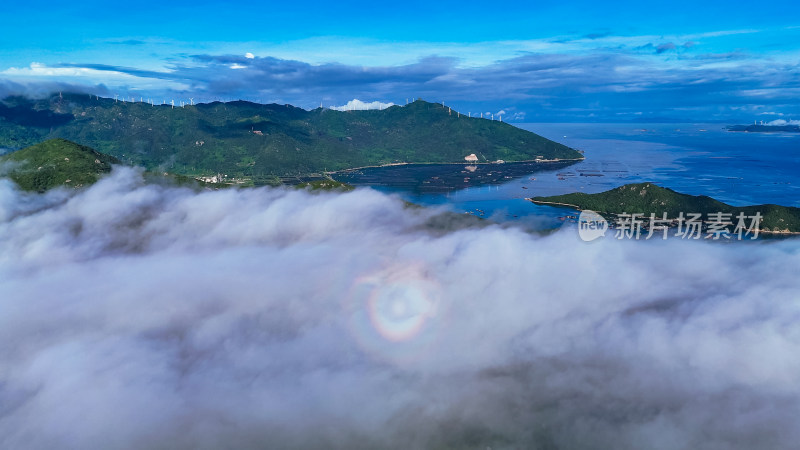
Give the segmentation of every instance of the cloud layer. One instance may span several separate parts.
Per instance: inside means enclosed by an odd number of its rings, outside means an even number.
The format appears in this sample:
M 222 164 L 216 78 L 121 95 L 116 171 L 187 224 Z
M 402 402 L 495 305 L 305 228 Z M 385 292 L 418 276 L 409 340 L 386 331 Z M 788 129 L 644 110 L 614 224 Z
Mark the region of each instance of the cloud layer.
M 704 39 L 699 35 L 669 42 L 646 36 L 627 40 L 618 36 L 516 44 L 514 56 L 479 64 L 465 64 L 457 57 L 430 54 L 395 65 L 360 65 L 335 62 L 314 63 L 284 57 L 223 54 L 196 54 L 170 58 L 160 70 L 101 63 L 60 63 L 48 65 L 33 62 L 29 67 L 9 68 L 0 75 L 30 89 L 38 81 L 56 81 L 87 86 L 103 83 L 122 96 L 153 96 L 192 97 L 200 101 L 243 99 L 260 102 L 290 103 L 307 108 L 315 108 L 321 103 L 339 105 L 358 97 L 402 104 L 407 97 L 446 102 L 462 112 L 512 109 L 524 113 L 525 120 L 623 120 L 660 117 L 697 121 L 710 120 L 751 120 L 756 116 L 774 114 L 790 116 L 800 115 L 798 65 L 796 55 L 763 55 L 739 49 L 728 52 L 707 52 L 692 39 Z
M 20 193 L 5 179 L 0 186 L 0 448 L 198 448 L 243 447 L 298 448 L 483 448 L 750 449 L 790 448 L 798 442 L 800 322 L 800 241 L 726 245 L 686 242 L 580 242 L 572 229 L 541 238 L 513 228 L 429 230 L 434 210 L 406 208 L 401 200 L 366 189 L 338 195 L 274 189 L 203 191 L 143 184 L 138 171 L 122 169 L 84 192 Z
M 790 120 L 779 119 L 771 121 L 770 121 L 766 123 L 766 125 L 773 126 L 800 125 L 800 120 Z

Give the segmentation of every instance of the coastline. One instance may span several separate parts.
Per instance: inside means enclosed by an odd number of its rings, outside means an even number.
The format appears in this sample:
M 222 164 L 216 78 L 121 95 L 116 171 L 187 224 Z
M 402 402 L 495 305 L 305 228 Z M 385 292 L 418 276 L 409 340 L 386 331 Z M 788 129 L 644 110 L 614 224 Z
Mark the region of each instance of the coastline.
M 532 198 L 525 198 L 524 200 L 531 202 L 535 204 L 549 206 L 562 206 L 566 207 L 580 211 L 582 211 L 583 210 L 576 205 L 556 202 L 550 202 L 533 200 Z
M 490 162 L 406 162 L 390 163 L 357 167 L 324 172 L 324 174 L 335 174 L 352 171 L 365 169 L 391 167 L 399 166 L 432 165 L 463 165 L 467 166 L 476 165 L 506 165 L 532 163 L 554 163 L 574 161 L 576 162 L 585 160 L 585 156 L 580 158 L 554 159 L 540 159 L 516 161 L 507 161 L 502 163 Z

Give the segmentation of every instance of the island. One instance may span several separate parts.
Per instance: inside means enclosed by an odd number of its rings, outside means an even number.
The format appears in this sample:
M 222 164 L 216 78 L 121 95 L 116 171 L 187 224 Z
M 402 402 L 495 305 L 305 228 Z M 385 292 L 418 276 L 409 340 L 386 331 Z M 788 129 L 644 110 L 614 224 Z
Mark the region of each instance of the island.
M 754 124 L 749 125 L 735 125 L 727 127 L 728 131 L 737 132 L 781 132 L 800 133 L 800 126 L 788 124 L 784 125 L 774 125 Z
M 289 105 L 262 104 L 240 101 L 175 106 L 147 100 L 124 101 L 84 94 L 63 93 L 36 100 L 10 96 L 0 102 L 0 147 L 21 148 L 54 138 L 68 139 L 114 157 L 125 163 L 163 172 L 213 179 L 217 182 L 252 185 L 279 184 L 285 180 L 326 174 L 347 169 L 399 164 L 492 164 L 527 161 L 533 162 L 578 161 L 584 156 L 574 149 L 503 122 L 463 115 L 441 104 L 418 100 L 404 106 L 394 106 L 381 110 L 340 111 L 323 108 L 307 110 Z
M 564 207 L 580 210 L 590 210 L 598 213 L 609 219 L 615 219 L 620 214 L 641 214 L 647 221 L 653 213 L 659 220 L 665 216 L 675 225 L 682 212 L 685 218 L 688 214 L 701 214 L 704 222 L 708 222 L 709 214 L 723 213 L 730 214 L 733 222 L 740 213 L 752 218 L 757 212 L 761 217 L 760 231 L 770 233 L 800 233 L 800 208 L 769 204 L 737 207 L 726 204 L 707 196 L 695 196 L 679 193 L 668 188 L 661 187 L 653 183 L 638 183 L 625 185 L 605 192 L 593 194 L 581 193 L 572 193 L 563 195 L 543 197 L 534 197 L 526 199 L 536 204 Z

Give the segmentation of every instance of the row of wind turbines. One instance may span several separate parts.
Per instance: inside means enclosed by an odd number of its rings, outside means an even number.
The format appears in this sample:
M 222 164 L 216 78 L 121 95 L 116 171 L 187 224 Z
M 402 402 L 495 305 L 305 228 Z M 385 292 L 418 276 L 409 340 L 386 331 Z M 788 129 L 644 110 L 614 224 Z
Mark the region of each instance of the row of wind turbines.
M 155 100 L 150 98 L 139 97 L 139 103 L 146 103 L 152 106 L 160 105 L 158 106 L 169 105 L 173 110 L 176 106 L 175 100 L 171 99 L 168 103 L 167 99 L 162 99 L 162 102 L 157 104 Z M 127 98 L 125 97 L 120 98 L 119 94 L 115 94 L 114 98 L 115 103 L 121 101 L 134 103 L 136 102 L 136 98 L 132 96 Z M 486 112 L 488 113 L 481 112 L 476 114 L 476 118 L 485 118 L 491 120 L 495 120 L 495 113 Z M 190 97 L 188 103 L 179 100 L 177 107 L 194 106 L 194 98 Z M 449 116 L 453 111 L 451 107 L 446 106 L 444 100 L 439 103 L 443 108 L 447 108 Z M 406 106 L 420 99 L 418 98 L 406 98 Z M 498 114 L 498 120 L 502 123 L 502 115 Z M 468 112 L 467 116 L 472 119 L 472 113 Z M 458 118 L 462 115 L 460 112 L 456 111 Z M 94 96 L 98 99 L 99 99 L 99 96 Z M 322 101 L 319 106 L 322 107 Z M 485 113 L 487 117 L 483 117 Z M 381 109 L 385 109 L 382 106 Z
M 452 108 L 445 105 L 444 100 L 439 103 L 444 108 L 448 108 L 448 114 L 452 116 Z M 487 112 L 486 115 L 487 115 L 486 119 L 495 120 L 494 113 Z M 502 115 L 498 114 L 498 120 L 502 123 Z M 484 118 L 484 113 L 480 111 L 480 118 Z M 408 98 L 406 98 L 406 107 L 410 103 Z M 462 115 L 460 112 L 456 111 L 458 118 Z M 471 113 L 472 112 L 468 112 L 468 117 L 472 119 Z M 417 100 L 412 98 L 411 103 Z M 476 118 L 478 118 L 477 113 L 476 114 Z
M 119 94 L 115 94 L 114 98 L 116 103 L 120 101 L 124 103 L 130 102 L 131 103 L 136 103 L 135 97 L 130 97 L 128 101 L 125 97 L 119 98 Z M 152 106 L 156 106 L 157 104 L 155 100 L 150 98 L 144 100 L 144 96 L 139 98 L 139 103 L 146 103 Z M 194 104 L 194 98 L 189 98 L 189 104 L 183 101 L 179 101 L 178 107 L 193 106 Z M 162 99 L 162 101 L 159 105 L 170 105 L 174 109 L 176 105 L 174 99 L 171 99 L 168 103 L 166 99 Z M 96 98 L 100 98 L 97 95 Z

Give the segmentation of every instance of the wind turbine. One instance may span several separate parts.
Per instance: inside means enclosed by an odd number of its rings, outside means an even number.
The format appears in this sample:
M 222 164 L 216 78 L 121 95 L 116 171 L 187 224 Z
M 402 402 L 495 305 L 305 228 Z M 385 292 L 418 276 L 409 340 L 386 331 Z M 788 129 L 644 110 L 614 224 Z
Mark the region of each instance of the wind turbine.
M 190 102 L 193 107 L 193 98 L 190 98 Z
M 173 98 L 171 101 L 172 110 L 173 108 L 174 110 L 175 103 Z
M 118 101 L 118 94 L 115 94 L 115 103 L 119 102 Z

